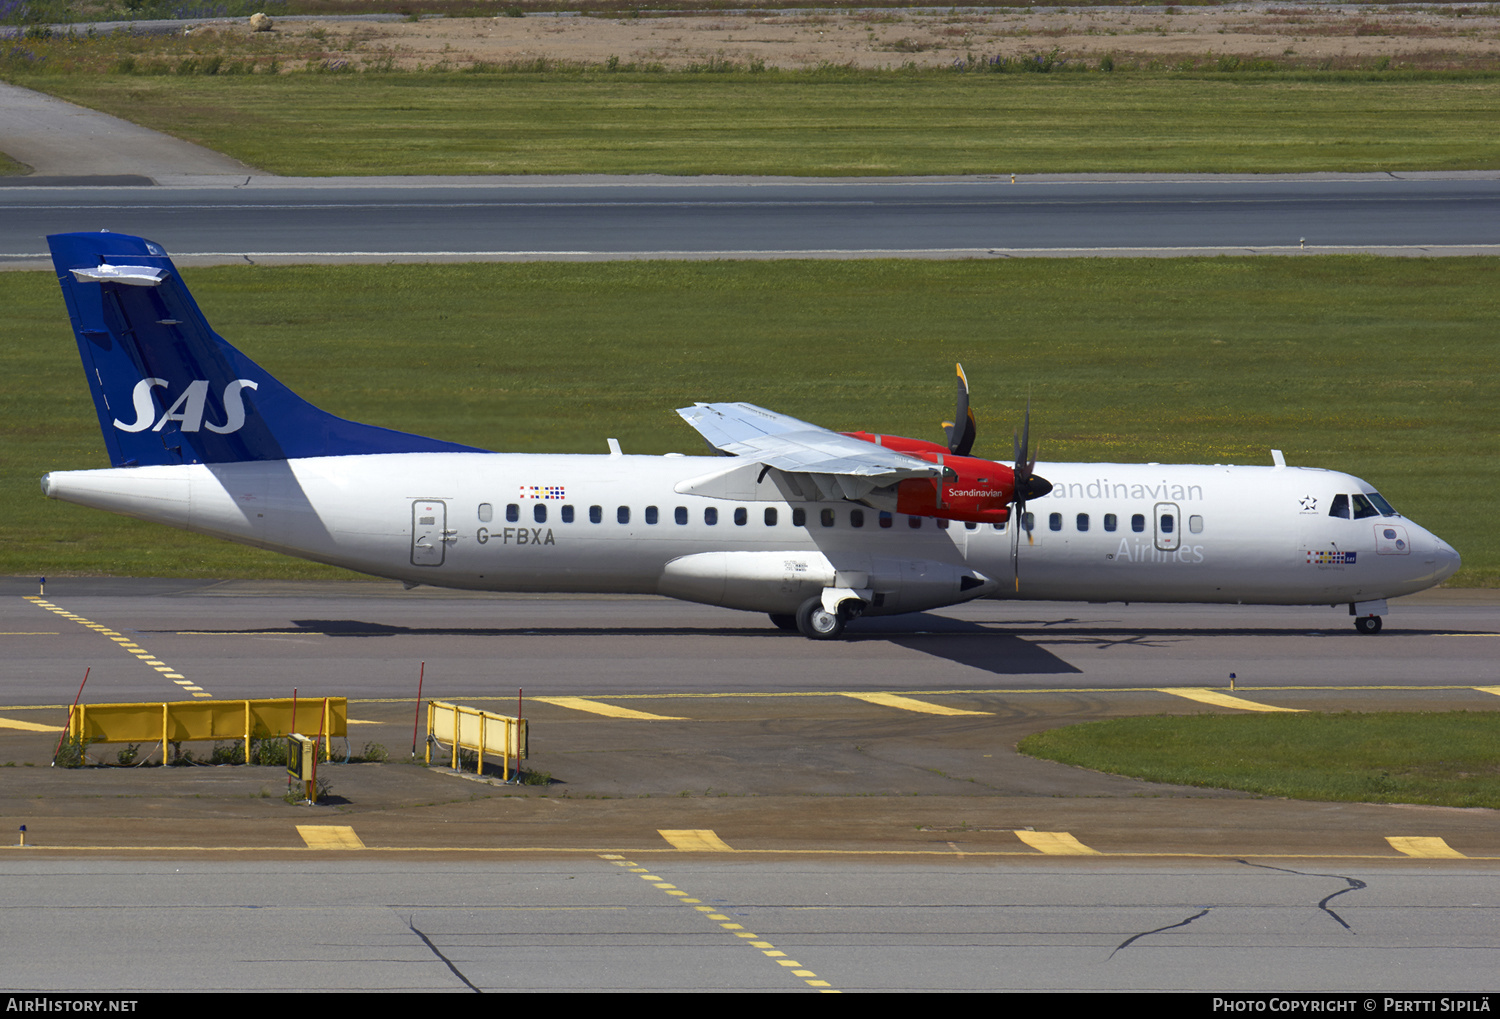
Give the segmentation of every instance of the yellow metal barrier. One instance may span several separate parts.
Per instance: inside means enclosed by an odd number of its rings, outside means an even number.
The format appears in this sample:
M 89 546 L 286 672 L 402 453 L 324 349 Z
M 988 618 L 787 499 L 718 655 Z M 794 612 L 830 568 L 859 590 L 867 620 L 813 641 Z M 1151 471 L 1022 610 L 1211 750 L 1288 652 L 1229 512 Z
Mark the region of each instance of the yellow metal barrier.
M 485 753 L 498 754 L 502 759 L 502 778 L 508 781 L 510 777 L 510 757 L 515 756 L 518 773 L 521 760 L 528 756 L 528 727 L 526 719 L 503 715 L 441 701 L 429 701 L 427 744 L 425 759 L 430 764 L 433 739 L 448 743 L 451 749 L 450 767 L 458 769 L 460 748 L 475 751 L 478 756 L 478 773 L 483 774 Z
M 80 742 L 124 743 L 161 742 L 163 763 L 168 762 L 168 743 L 194 741 L 236 739 L 243 740 L 245 760 L 250 761 L 250 739 L 285 735 L 293 731 L 294 704 L 298 728 L 316 734 L 321 727 L 324 738 L 324 760 L 328 760 L 328 738 L 347 737 L 347 698 L 284 698 L 278 699 L 77 705 L 69 721 L 69 737 Z

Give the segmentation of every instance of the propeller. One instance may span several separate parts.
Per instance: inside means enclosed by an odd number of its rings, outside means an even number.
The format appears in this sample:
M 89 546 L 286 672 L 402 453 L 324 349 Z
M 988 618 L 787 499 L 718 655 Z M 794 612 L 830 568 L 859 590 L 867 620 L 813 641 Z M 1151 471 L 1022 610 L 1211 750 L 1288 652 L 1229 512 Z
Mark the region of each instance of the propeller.
M 1010 518 L 1014 525 L 1012 529 L 1012 556 L 1015 587 L 1019 593 L 1019 549 L 1020 531 L 1025 521 L 1025 508 L 1028 500 L 1045 496 L 1052 490 L 1052 483 L 1034 474 L 1037 452 L 1029 446 L 1030 397 L 1028 401 L 1021 432 L 1018 438 L 1013 432 L 1014 472 L 1014 485 Z M 1027 529 L 1028 544 L 1033 542 L 1032 531 Z
M 954 421 L 945 421 L 942 426 L 946 437 L 949 452 L 958 456 L 968 456 L 974 444 L 976 436 L 975 418 L 969 404 L 969 386 L 961 364 L 957 364 L 957 401 Z

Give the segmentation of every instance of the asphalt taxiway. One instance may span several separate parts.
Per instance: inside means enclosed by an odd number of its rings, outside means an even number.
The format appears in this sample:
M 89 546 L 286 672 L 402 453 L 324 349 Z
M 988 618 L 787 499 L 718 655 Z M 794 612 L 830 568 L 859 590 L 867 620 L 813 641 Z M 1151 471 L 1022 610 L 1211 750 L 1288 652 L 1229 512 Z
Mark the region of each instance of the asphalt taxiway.
M 7 705 L 0 708 L 0 815 L 27 843 L 0 848 L 1 909 L 29 934 L 9 948 L 4 984 L 14 989 L 785 990 L 1497 990 L 1500 838 L 1494 811 L 1298 801 L 1151 784 L 1020 757 L 1015 741 L 1042 728 L 1122 714 L 1283 709 L 1494 710 L 1497 599 L 1485 592 L 1440 591 L 1395 602 L 1384 633 L 1361 637 L 1336 610 L 982 603 L 933 614 L 859 622 L 848 640 L 827 645 L 773 631 L 757 616 L 649 598 L 518 597 L 401 589 L 397 584 L 299 584 L 60 579 L 47 584 L 11 579 L 0 585 Z M 85 702 L 348 696 L 352 749 L 383 743 L 390 762 L 325 766 L 331 796 L 317 807 L 287 804 L 281 769 L 239 766 L 60 769 L 46 766 L 85 668 Z M 549 781 L 517 786 L 411 763 L 419 670 L 425 694 L 513 714 L 519 697 L 532 728 L 528 769 Z

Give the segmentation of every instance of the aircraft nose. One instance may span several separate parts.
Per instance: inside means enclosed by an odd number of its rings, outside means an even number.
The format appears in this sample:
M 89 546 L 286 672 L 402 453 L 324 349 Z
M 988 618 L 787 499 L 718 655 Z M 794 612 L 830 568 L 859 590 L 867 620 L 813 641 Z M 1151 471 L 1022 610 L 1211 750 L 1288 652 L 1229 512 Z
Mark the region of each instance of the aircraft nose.
M 1441 539 L 1434 536 L 1434 561 L 1436 581 L 1441 582 L 1452 576 L 1461 566 L 1461 558 L 1457 551 Z

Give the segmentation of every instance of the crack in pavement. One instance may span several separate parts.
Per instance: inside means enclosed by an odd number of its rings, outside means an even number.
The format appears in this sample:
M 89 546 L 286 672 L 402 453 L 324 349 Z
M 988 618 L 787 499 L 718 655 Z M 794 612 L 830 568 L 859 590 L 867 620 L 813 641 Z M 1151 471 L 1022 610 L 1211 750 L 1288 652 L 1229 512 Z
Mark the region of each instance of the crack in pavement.
M 1143 937 L 1173 929 L 1186 926 L 1194 921 L 1207 915 L 1212 907 L 1205 907 L 1198 913 L 1179 922 L 1148 931 L 1141 932 L 1129 938 L 1114 949 L 1108 958 L 1112 959 L 1115 954 Z
M 481 989 L 468 980 L 464 975 L 436 946 L 422 931 L 415 927 L 413 921 L 409 918 L 408 923 L 409 929 L 418 936 L 434 955 L 443 962 L 452 973 L 470 989 L 476 993 L 483 993 Z
M 1299 876 L 1311 876 L 1340 879 L 1346 882 L 1349 886 L 1324 897 L 1317 905 L 1321 909 L 1347 930 L 1353 933 L 1352 927 L 1327 905 L 1333 898 L 1351 891 L 1360 890 L 1367 887 L 1365 882 L 1345 875 L 1304 872 L 1264 864 L 1252 863 L 1246 860 L 1240 859 L 1235 862 L 1248 866 L 1268 869 Z

